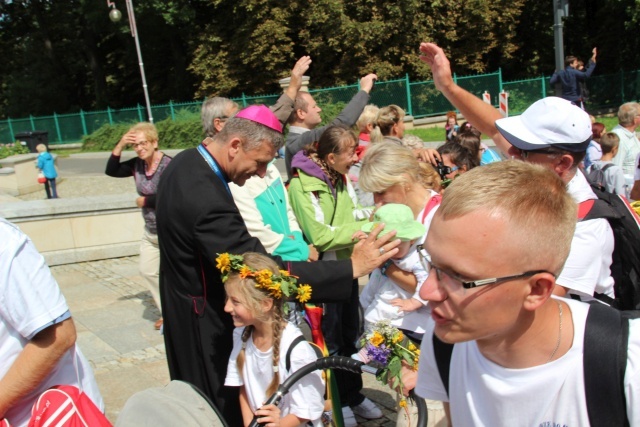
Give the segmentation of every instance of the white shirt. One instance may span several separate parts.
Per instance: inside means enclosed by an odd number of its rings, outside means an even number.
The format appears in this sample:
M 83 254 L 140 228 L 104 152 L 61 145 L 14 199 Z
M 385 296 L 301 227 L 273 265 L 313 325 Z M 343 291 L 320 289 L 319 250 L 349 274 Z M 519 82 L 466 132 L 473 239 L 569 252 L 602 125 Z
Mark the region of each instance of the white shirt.
M 254 345 L 251 337 L 246 341 L 245 361 L 241 374 L 237 367 L 237 358 L 242 346 L 241 336 L 244 327 L 234 329 L 233 339 L 234 343 L 229 362 L 224 386 L 244 386 L 251 410 L 256 412 L 270 396 L 266 396 L 266 391 L 273 377 L 273 347 L 265 352 L 261 351 Z M 311 420 L 315 427 L 323 427 L 320 419 L 324 409 L 324 398 L 325 388 L 320 371 L 314 371 L 295 383 L 284 397 L 280 406 L 282 418 L 291 413 L 300 418 Z M 286 371 L 286 354 L 293 340 L 301 334 L 300 330 L 289 322 L 283 331 L 280 343 L 279 374 L 281 384 L 294 372 L 317 359 L 315 352 L 308 343 L 302 342 L 295 346 L 291 354 L 291 372 Z
M 453 426 L 508 426 L 512 427 L 551 426 L 589 426 L 584 390 L 583 359 L 583 341 L 588 305 L 577 301 L 567 300 L 574 326 L 573 344 L 567 353 L 555 361 L 534 367 L 522 369 L 505 368 L 490 361 L 481 354 L 475 341 L 456 344 L 452 354 L 449 386 L 450 392 L 447 396 L 436 366 L 432 340 L 434 325 L 432 318 L 427 324 L 427 332 L 422 342 L 416 393 L 421 397 L 450 402 L 452 421 Z M 626 372 L 624 382 L 627 412 L 631 426 L 640 424 L 640 318 L 630 321 L 630 332 Z
M 0 218 L 0 378 L 4 377 L 31 338 L 39 331 L 51 325 L 69 310 L 64 297 L 43 258 L 37 251 L 31 240 L 14 225 Z M 74 364 L 74 350 L 70 349 L 63 357 L 51 373 L 41 382 L 39 386 L 13 406 L 5 415 L 14 427 L 26 426 L 31 414 L 31 408 L 40 394 L 52 386 L 61 384 L 78 386 L 78 374 L 80 375 L 81 388 L 101 410 L 105 408 L 96 384 L 91 367 L 78 348 L 76 346 L 75 358 L 78 369 L 77 373 Z
M 594 292 L 603 293 L 613 298 L 614 294 L 613 286 L 614 281 L 610 273 L 614 243 L 613 232 L 607 220 L 603 218 L 585 221 L 578 221 L 571 244 L 571 249 L 562 271 L 555 282 L 569 289 L 569 293 L 577 295 L 584 301 L 592 299 Z M 568 185 L 567 190 L 574 200 L 578 203 L 588 200 L 597 198 L 583 174 L 579 169 Z
M 620 139 L 618 152 L 613 159 L 614 163 L 622 168 L 625 175 L 633 176 L 636 166 L 635 160 L 640 152 L 640 142 L 635 133 L 628 130 L 620 125 L 616 125 L 612 130 L 612 132 L 616 133 Z

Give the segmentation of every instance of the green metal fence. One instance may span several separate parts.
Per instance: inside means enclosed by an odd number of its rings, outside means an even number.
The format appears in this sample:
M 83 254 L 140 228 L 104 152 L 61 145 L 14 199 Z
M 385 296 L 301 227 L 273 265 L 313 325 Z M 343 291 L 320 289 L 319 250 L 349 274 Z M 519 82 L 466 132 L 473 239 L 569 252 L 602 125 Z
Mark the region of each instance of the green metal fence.
M 56 114 L 45 116 L 0 120 L 0 143 L 14 142 L 16 134 L 29 131 L 48 131 L 49 144 L 60 144 L 77 141 L 106 124 L 139 122 L 146 120 L 146 111 L 142 105 L 131 108 L 111 109 L 71 114 Z M 433 81 L 411 82 L 407 74 L 404 78 L 376 83 L 371 95 L 371 103 L 382 106 L 392 104 L 398 105 L 415 118 L 442 115 L 454 108 L 436 88 Z M 492 105 L 497 106 L 499 93 L 503 90 L 509 93 L 509 115 L 519 114 L 536 100 L 554 93 L 547 76 L 515 81 L 503 82 L 501 70 L 497 72 L 470 76 L 453 76 L 457 84 L 479 97 L 486 91 L 490 93 Z M 590 93 L 587 103 L 587 109 L 615 108 L 623 103 L 640 99 L 640 71 L 620 71 L 616 74 L 593 76 L 586 81 Z M 310 90 L 319 105 L 323 105 L 349 102 L 359 89 L 358 84 L 348 86 Z M 156 105 L 151 107 L 155 122 L 170 119 L 175 120 L 177 116 L 185 112 L 199 113 L 202 101 Z M 255 104 L 274 104 L 279 94 L 244 96 L 232 99 L 244 107 Z

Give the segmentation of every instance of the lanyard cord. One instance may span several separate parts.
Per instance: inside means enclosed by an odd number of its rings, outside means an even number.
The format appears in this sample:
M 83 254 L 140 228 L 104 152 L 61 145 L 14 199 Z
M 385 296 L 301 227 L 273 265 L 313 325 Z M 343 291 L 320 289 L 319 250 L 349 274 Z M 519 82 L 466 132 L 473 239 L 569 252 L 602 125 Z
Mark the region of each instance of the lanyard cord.
M 204 145 L 202 144 L 197 147 L 199 152 L 210 167 L 222 182 L 229 195 L 231 196 L 231 192 L 228 184 L 222 172 L 216 162 L 211 155 L 206 149 Z

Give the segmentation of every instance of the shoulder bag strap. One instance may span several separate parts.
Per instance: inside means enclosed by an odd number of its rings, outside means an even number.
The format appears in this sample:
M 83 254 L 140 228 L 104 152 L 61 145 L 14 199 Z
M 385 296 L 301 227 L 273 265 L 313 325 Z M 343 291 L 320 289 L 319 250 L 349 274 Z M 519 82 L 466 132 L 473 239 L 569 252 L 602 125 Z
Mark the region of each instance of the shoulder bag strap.
M 293 349 L 301 342 L 305 341 L 305 337 L 301 335 L 299 335 L 292 341 L 286 353 L 285 360 L 285 366 L 287 371 L 290 371 L 291 367 L 291 354 Z
M 591 302 L 585 327 L 583 365 L 586 400 L 590 426 L 629 426 L 626 411 L 626 402 L 624 390 L 624 378 L 626 369 L 629 328 L 629 321 L 619 311 L 596 302 Z
M 434 333 L 432 339 L 435 358 L 439 374 L 447 395 L 449 395 L 449 383 L 450 365 L 454 344 L 447 344 L 441 341 Z

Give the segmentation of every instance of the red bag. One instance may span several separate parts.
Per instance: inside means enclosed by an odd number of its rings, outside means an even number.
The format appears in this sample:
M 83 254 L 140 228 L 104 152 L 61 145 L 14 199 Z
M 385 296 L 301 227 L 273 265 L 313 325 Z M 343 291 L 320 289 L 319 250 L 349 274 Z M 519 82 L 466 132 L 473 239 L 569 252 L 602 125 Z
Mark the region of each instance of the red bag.
M 41 184 L 44 184 L 47 180 L 43 173 L 39 173 L 37 177 L 37 182 Z
M 85 393 L 81 392 L 77 387 L 68 385 L 60 385 L 51 388 L 42 393 L 32 408 L 32 415 L 27 427 L 112 427 L 112 425 L 106 417 Z

